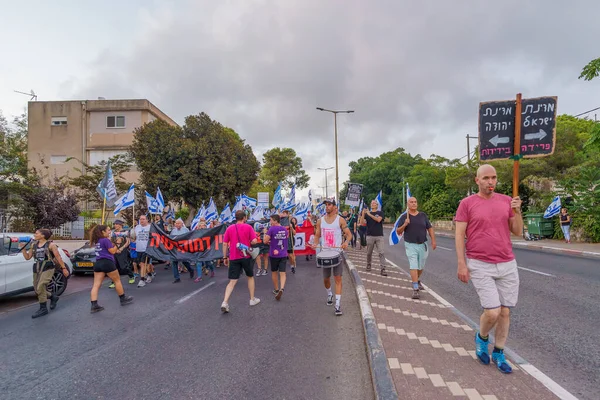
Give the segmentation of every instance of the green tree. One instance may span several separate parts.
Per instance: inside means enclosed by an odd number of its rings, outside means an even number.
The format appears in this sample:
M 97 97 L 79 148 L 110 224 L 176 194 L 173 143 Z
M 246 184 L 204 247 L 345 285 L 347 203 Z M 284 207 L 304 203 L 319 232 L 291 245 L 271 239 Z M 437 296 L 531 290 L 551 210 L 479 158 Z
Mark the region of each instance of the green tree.
M 587 81 L 589 81 L 599 76 L 600 74 L 600 58 L 599 58 L 592 60 L 583 68 L 581 73 L 579 77 L 579 79 L 583 79 Z
M 258 178 L 258 186 L 268 188 L 272 193 L 280 183 L 284 189 L 288 189 L 295 185 L 297 189 L 302 189 L 308 187 L 309 177 L 303 168 L 302 160 L 292 148 L 282 148 L 276 147 L 269 150 L 263 154 L 262 166 Z
M 107 161 L 102 161 L 93 166 L 74 158 L 70 158 L 66 161 L 77 163 L 85 167 L 86 174 L 82 174 L 82 169 L 78 167 L 73 168 L 82 175 L 68 179 L 69 184 L 77 189 L 77 196 L 80 201 L 102 204 L 102 198 L 96 189 L 98 185 L 105 175 L 106 169 Z M 128 182 L 124 179 L 123 174 L 130 171 L 133 166 L 133 158 L 129 155 L 119 154 L 109 159 L 117 190 L 119 196 L 125 193 L 130 186 L 132 182 Z M 144 198 L 139 196 L 144 194 L 136 190 L 136 199 Z
M 206 113 L 188 116 L 183 127 L 172 126 L 158 119 L 135 130 L 131 153 L 141 173 L 141 181 L 149 188 L 160 187 L 166 200 L 174 201 L 183 200 L 190 207 L 190 215 L 193 216 L 197 207 L 212 196 L 220 208 L 228 201 L 234 201 L 234 196 L 248 191 L 257 177 L 260 166 L 250 147 L 232 130 L 211 119 Z

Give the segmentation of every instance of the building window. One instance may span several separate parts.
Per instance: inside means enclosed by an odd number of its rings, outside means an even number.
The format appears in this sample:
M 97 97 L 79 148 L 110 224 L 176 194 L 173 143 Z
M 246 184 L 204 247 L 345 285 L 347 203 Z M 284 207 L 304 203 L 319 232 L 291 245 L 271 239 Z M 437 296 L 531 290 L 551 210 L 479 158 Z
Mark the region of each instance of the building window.
M 67 124 L 67 117 L 62 117 L 62 116 L 60 117 L 52 117 L 51 121 L 51 125 L 54 126 L 68 125 Z
M 108 161 L 112 157 L 119 155 L 125 155 L 128 153 L 127 150 L 93 150 L 89 152 L 89 165 L 93 166 L 98 164 L 102 161 Z
M 67 156 L 65 155 L 51 155 L 51 164 L 63 164 L 66 162 Z
M 125 116 L 107 116 L 107 120 L 106 125 L 107 128 L 125 128 Z

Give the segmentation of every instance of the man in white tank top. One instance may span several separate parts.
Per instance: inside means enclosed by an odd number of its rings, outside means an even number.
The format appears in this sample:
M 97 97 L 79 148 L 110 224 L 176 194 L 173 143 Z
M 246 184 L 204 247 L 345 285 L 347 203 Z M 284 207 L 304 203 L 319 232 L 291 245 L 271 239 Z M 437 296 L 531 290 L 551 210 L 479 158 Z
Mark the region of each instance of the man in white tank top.
M 340 304 L 342 291 L 342 275 L 345 262 L 343 252 L 348 246 L 352 239 L 352 234 L 346 223 L 345 219 L 339 216 L 335 199 L 331 198 L 326 198 L 323 202 L 326 206 L 326 215 L 317 221 L 314 238 L 311 247 L 318 248 L 321 241 L 323 251 L 329 249 L 341 251 L 341 263 L 335 267 L 331 268 L 323 268 L 324 285 L 327 291 L 327 305 L 333 305 L 333 296 L 330 279 L 333 271 L 335 283 L 335 315 L 342 315 Z

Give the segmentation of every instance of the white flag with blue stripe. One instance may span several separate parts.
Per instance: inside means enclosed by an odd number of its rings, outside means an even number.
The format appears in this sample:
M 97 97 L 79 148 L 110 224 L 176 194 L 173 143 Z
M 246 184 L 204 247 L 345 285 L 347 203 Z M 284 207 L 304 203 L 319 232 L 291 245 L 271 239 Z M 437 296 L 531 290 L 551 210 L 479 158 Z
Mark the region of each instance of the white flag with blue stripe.
M 122 210 L 133 206 L 135 201 L 134 184 L 132 184 L 126 193 L 118 199 L 115 203 L 115 207 L 113 213 L 116 217 Z
M 165 204 L 164 199 L 160 190 L 161 189 L 157 187 L 157 193 L 156 198 L 158 205 L 158 209 L 159 213 L 162 213 L 165 207 Z
M 295 210 L 293 215 L 297 220 L 299 225 L 301 225 L 307 217 L 309 209 L 309 204 L 307 203 L 301 203 Z
M 559 214 L 562 206 L 560 196 L 556 196 L 548 207 L 544 214 L 543 218 L 551 218 Z
M 233 214 L 235 214 L 235 212 L 243 209 L 243 203 L 240 195 L 239 199 L 236 195 L 236 198 L 237 200 L 232 210 Z
M 209 204 L 205 211 L 205 216 L 207 223 L 208 223 L 218 218 L 218 211 L 215 203 L 214 202 L 213 198 L 211 196 L 209 203 Z
M 248 208 L 255 208 L 257 205 L 258 204 L 257 199 L 252 198 L 248 196 L 245 194 L 243 194 L 242 197 L 242 201 L 244 206 Z
M 232 214 L 229 203 L 227 203 L 222 211 L 219 216 L 219 221 L 222 223 L 230 222 L 230 221 Z
M 263 206 L 257 206 L 252 214 L 249 219 L 252 221 L 260 221 L 264 219 L 264 209 L 261 207 Z
M 407 215 L 405 210 L 398 218 L 396 221 L 392 230 L 389 237 L 389 244 L 390 246 L 398 244 L 402 239 L 403 238 L 403 234 L 398 235 L 396 231 L 396 230 L 399 225 L 400 220 L 403 215 Z
M 159 205 L 157 200 L 150 194 L 146 191 L 145 190 L 145 195 L 147 203 L 148 212 L 151 214 L 159 214 Z
M 291 210 L 296 206 L 295 199 L 295 185 L 293 185 L 291 189 L 290 196 L 288 201 L 284 206 L 283 204 L 282 210 L 286 210 L 290 211 Z
M 381 211 L 382 209 L 382 192 L 381 189 L 377 196 L 375 200 L 377 201 L 378 205 L 377 211 Z
M 281 186 L 280 183 L 274 193 L 272 204 L 278 210 L 283 202 L 283 200 L 281 194 Z
M 205 217 L 206 211 L 204 204 L 204 202 L 201 207 L 198 211 L 196 215 L 193 219 L 191 225 L 191 230 L 195 230 L 200 221 L 201 217 Z
M 410 191 L 408 181 L 406 184 L 406 188 L 407 200 L 411 197 L 412 197 L 412 195 Z

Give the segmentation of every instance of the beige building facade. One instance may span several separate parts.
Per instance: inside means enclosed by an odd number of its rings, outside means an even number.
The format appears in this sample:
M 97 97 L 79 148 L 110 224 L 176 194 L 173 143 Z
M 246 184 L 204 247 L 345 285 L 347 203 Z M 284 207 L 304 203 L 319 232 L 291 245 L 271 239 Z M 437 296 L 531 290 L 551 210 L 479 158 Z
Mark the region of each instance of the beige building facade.
M 28 103 L 28 167 L 42 170 L 47 167 L 47 172 L 51 175 L 76 177 L 81 174 L 77 169 L 83 169 L 79 159 L 89 165 L 95 165 L 102 161 L 119 154 L 125 154 L 132 143 L 135 129 L 146 123 L 161 119 L 172 125 L 177 125 L 172 119 L 147 100 L 100 100 L 64 101 L 33 101 Z M 139 175 L 135 168 L 123 177 L 128 181 L 137 182 Z

